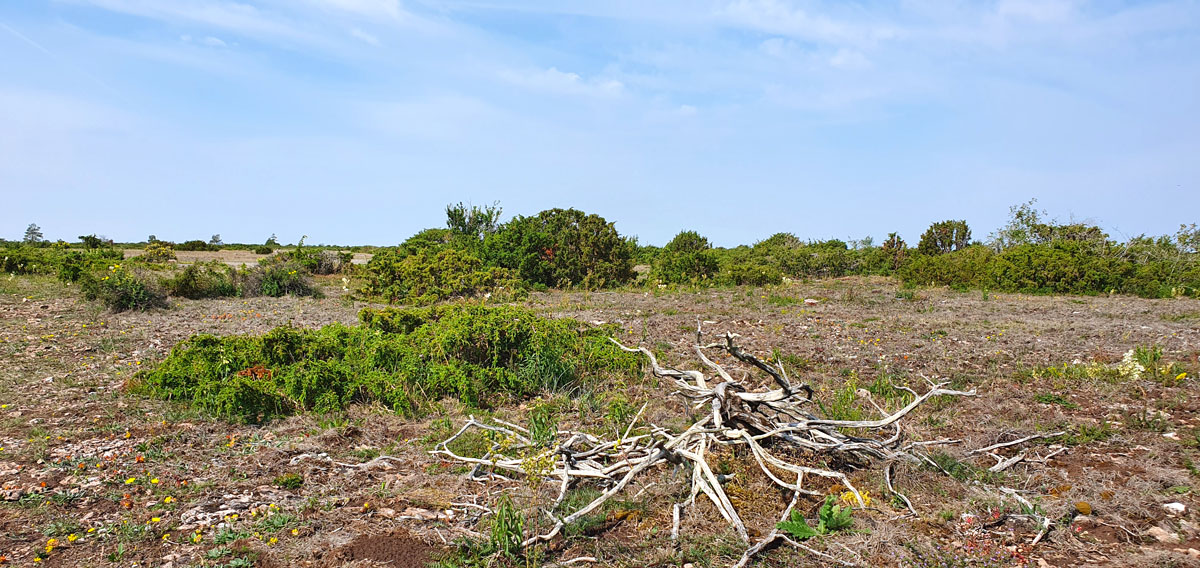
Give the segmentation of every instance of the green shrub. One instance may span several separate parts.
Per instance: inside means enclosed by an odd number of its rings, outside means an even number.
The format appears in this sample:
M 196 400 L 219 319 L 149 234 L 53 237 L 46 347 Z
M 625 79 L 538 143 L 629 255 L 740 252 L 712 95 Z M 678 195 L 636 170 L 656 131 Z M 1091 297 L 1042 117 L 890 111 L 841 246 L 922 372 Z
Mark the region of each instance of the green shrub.
M 469 252 L 448 248 L 440 250 L 423 249 L 407 256 L 400 248 L 376 253 L 366 266 L 366 281 L 361 292 L 370 297 L 379 298 L 391 303 L 403 303 L 415 305 L 426 305 L 453 298 L 468 298 L 488 295 L 500 300 L 512 299 L 523 294 L 522 287 L 511 270 L 499 268 L 485 268 L 482 261 Z
M 738 285 L 761 286 L 781 283 L 783 279 L 781 271 L 776 267 L 763 264 L 737 264 L 729 267 L 725 272 L 724 279 L 729 283 Z
M 161 284 L 169 295 L 194 299 L 228 297 L 237 295 L 237 289 L 234 280 L 234 270 L 230 267 L 218 262 L 198 263 L 187 266 L 170 278 L 162 280 Z
M 0 266 L 4 273 L 21 275 L 26 274 L 53 274 L 61 263 L 63 254 L 50 247 L 22 246 L 17 246 L 0 250 Z
M 157 307 L 166 307 L 165 296 L 127 268 L 118 263 L 110 266 L 101 276 L 89 274 L 81 278 L 81 288 L 87 300 L 98 300 L 112 311 L 145 310 Z
M 238 270 L 232 274 L 239 295 L 246 297 L 262 296 L 280 297 L 285 295 L 323 297 L 323 293 L 312 283 L 310 275 L 302 266 L 275 255 L 261 260 L 257 266 Z
M 929 255 L 937 255 L 951 252 L 965 248 L 970 241 L 971 232 L 965 220 L 953 221 L 947 220 L 932 224 L 921 237 L 917 249 L 919 253 Z
M 346 271 L 350 268 L 353 254 L 349 252 L 338 252 L 303 246 L 306 237 L 302 237 L 295 249 L 279 253 L 278 258 L 272 262 L 293 263 L 301 267 L 310 274 L 327 275 Z
M 962 250 L 940 255 L 919 255 L 901 267 L 898 274 L 903 282 L 912 284 L 941 286 L 948 285 L 966 286 L 980 288 L 988 286 L 998 289 L 991 280 L 991 266 L 994 255 L 991 249 L 983 246 L 971 246 Z
M 680 233 L 659 252 L 654 263 L 653 277 L 662 283 L 673 284 L 707 281 L 715 276 L 719 270 L 719 261 L 707 239 L 693 231 L 685 231 Z
M 273 254 L 274 250 L 271 246 L 265 245 L 261 245 L 253 248 L 253 253 L 259 255 L 268 255 Z
M 221 250 L 221 247 L 215 244 L 211 244 L 202 240 L 189 240 L 174 246 L 174 250 L 181 251 L 217 251 Z
M 551 287 L 582 285 L 587 288 L 600 288 L 624 284 L 633 280 L 633 244 L 619 235 L 613 225 L 600 216 L 573 209 L 551 209 L 530 217 L 519 216 L 502 226 L 495 233 L 487 235 L 483 243 L 484 260 L 490 265 L 514 270 L 524 282 Z
M 145 246 L 144 253 L 139 257 L 142 261 L 151 263 L 162 262 L 167 262 L 176 259 L 175 249 L 168 243 L 159 241 L 149 243 Z
M 280 327 L 260 337 L 197 335 L 177 345 L 162 363 L 135 376 L 134 391 L 164 398 L 187 401 L 221 416 L 255 422 L 298 411 L 331 412 L 352 403 L 373 401 L 406 415 L 419 415 L 431 409 L 442 397 L 453 397 L 473 406 L 486 406 L 507 400 L 526 398 L 552 388 L 561 390 L 574 387 L 594 375 L 636 375 L 641 359 L 607 342 L 608 329 L 587 328 L 572 320 L 543 318 L 526 309 L 459 304 L 413 309 L 363 310 L 361 326 L 330 325 L 317 330 Z

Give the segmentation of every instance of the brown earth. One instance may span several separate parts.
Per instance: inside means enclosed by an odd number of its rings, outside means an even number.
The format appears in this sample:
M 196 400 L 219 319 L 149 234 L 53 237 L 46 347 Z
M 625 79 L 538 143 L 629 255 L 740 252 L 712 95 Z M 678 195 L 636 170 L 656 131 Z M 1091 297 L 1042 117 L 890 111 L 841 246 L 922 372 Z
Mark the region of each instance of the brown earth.
M 888 279 L 853 279 L 791 283 L 766 289 L 635 290 L 535 294 L 526 304 L 549 315 L 619 324 L 622 341 L 652 346 L 674 367 L 694 368 L 690 345 L 698 319 L 708 333 L 737 332 L 748 349 L 766 356 L 776 349 L 794 374 L 813 384 L 823 405 L 848 384 L 864 388 L 884 379 L 923 389 L 926 376 L 978 391 L 974 398 L 932 401 L 905 420 L 906 435 L 913 439 L 956 438 L 945 452 L 975 472 L 960 481 L 927 467 L 899 465 L 896 481 L 920 513 L 914 520 L 886 495 L 877 467 L 847 470 L 876 499 L 871 508 L 855 512 L 855 532 L 809 541 L 810 546 L 861 565 L 918 565 L 907 546 L 928 552 L 941 548 L 970 565 L 1199 565 L 1200 521 L 1196 518 L 1200 429 L 1196 376 L 1200 371 L 1200 301 L 1105 297 L 1051 297 L 921 289 L 910 298 Z M 297 416 L 262 426 L 232 424 L 202 415 L 182 405 L 127 395 L 121 386 L 133 372 L 162 358 L 175 343 L 195 333 L 261 333 L 281 324 L 314 327 L 334 322 L 353 323 L 361 305 L 342 296 L 340 279 L 325 279 L 325 299 L 173 300 L 170 310 L 110 315 L 50 279 L 27 277 L 2 281 L 0 295 L 0 557 L 23 567 L 42 553 L 46 566 L 144 565 L 225 566 L 239 558 L 264 566 L 411 565 L 447 554 L 447 543 L 488 532 L 482 509 L 508 493 L 524 506 L 554 497 L 557 487 L 530 491 L 521 481 L 471 482 L 458 465 L 428 456 L 427 450 L 470 412 L 449 401 L 443 414 L 414 422 L 375 407 L 357 407 L 338 417 Z M 549 561 L 595 555 L 603 566 L 729 566 L 743 550 L 711 507 L 700 504 L 684 517 L 682 542 L 670 543 L 670 504 L 678 500 L 687 475 L 665 468 L 628 490 L 627 500 L 572 537 L 550 544 Z M 601 429 L 609 401 L 650 402 L 644 419 L 668 428 L 686 425 L 691 410 L 670 395 L 669 385 L 646 377 L 545 398 L 566 408 L 560 427 Z M 732 453 L 722 465 L 736 474 L 726 489 L 757 534 L 768 532 L 788 498 Z M 1178 363 L 1186 378 L 1095 379 L 1047 369 L 1112 364 L 1135 346 L 1161 345 L 1165 362 Z M 1056 429 L 1072 432 L 1069 438 L 1025 445 L 1032 459 L 1065 448 L 1046 462 L 1025 461 L 994 477 L 977 473 L 996 463 L 990 457 L 967 457 L 966 450 Z M 1000 486 L 1019 490 L 1057 524 L 1037 546 L 1029 546 L 1037 527 L 1021 520 L 1018 505 L 997 495 Z M 800 551 L 780 548 L 764 556 L 759 566 L 806 566 L 826 563 Z M 529 404 L 495 410 L 496 416 L 520 422 Z M 299 489 L 276 487 L 284 473 L 302 477 Z M 1161 543 L 1146 532 L 1157 526 L 1180 541 Z M 1092 515 L 1073 515 L 1077 501 L 1091 504 Z M 819 503 L 811 499 L 800 506 L 811 520 Z M 1174 501 L 1187 507 L 1181 516 L 1163 508 Z

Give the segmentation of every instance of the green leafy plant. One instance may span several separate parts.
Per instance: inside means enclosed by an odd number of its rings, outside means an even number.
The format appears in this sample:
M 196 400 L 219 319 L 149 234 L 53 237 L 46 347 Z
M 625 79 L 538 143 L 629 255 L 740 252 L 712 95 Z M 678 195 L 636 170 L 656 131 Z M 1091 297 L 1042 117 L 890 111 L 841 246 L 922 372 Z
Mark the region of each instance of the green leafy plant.
M 516 558 L 521 552 L 521 546 L 524 540 L 524 519 L 514 505 L 512 501 L 508 496 L 503 496 L 497 506 L 490 527 L 489 543 L 492 550 L 511 558 Z
M 784 531 L 797 540 L 801 540 L 847 530 L 853 525 L 852 508 L 837 504 L 837 496 L 829 495 L 818 510 L 818 523 L 816 527 L 812 527 L 798 511 L 793 510 L 788 520 L 777 524 L 777 528 Z

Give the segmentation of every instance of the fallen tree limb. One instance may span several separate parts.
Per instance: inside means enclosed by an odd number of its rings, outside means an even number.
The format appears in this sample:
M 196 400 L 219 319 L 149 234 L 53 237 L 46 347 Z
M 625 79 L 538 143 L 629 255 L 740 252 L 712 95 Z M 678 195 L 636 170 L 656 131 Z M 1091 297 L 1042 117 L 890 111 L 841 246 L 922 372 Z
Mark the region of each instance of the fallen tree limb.
M 889 490 L 900 497 L 915 515 L 911 502 L 892 487 L 890 465 L 898 460 L 913 463 L 933 462 L 921 450 L 928 446 L 958 442 L 950 439 L 904 444 L 901 421 L 922 404 L 935 396 L 974 396 L 974 391 L 959 391 L 931 381 L 923 394 L 903 386 L 914 398 L 892 414 L 877 406 L 878 418 L 867 420 L 841 420 L 820 418 L 808 410 L 815 391 L 807 384 L 794 384 L 781 364 L 772 365 L 737 346 L 734 333 L 723 334 L 718 342 L 705 345 L 698 326 L 694 348 L 710 375 L 700 371 L 663 368 L 649 348 L 625 346 L 610 338 L 621 350 L 643 354 L 655 376 L 672 381 L 675 394 L 684 397 L 692 408 L 708 408 L 688 429 L 677 433 L 652 424 L 636 427 L 646 408 L 644 404 L 620 437 L 612 441 L 581 432 L 559 431 L 552 442 L 535 442 L 527 429 L 499 420 L 484 423 L 471 416 L 459 431 L 436 446 L 430 453 L 474 466 L 473 474 L 511 475 L 557 485 L 557 498 L 544 513 L 555 521 L 545 533 L 532 535 L 521 544 L 526 547 L 555 538 L 565 527 L 596 511 L 647 471 L 666 464 L 690 465 L 690 490 L 686 499 L 671 505 L 672 539 L 679 537 L 682 513 L 702 494 L 748 547 L 737 566 L 744 566 L 757 554 L 780 540 L 830 562 L 850 564 L 788 538 L 777 529 L 754 544 L 738 510 L 723 488 L 724 479 L 708 464 L 713 448 L 744 448 L 772 484 L 793 495 L 782 518 L 786 521 L 801 495 L 824 495 L 830 481 L 844 486 L 861 508 L 867 506 L 862 494 L 843 471 L 799 463 L 794 456 L 810 456 L 809 463 L 845 463 L 866 464 L 876 460 L 886 460 L 885 474 Z M 777 389 L 759 390 L 735 380 L 728 370 L 705 353 L 716 348 L 769 376 Z M 486 432 L 493 440 L 490 448 L 482 458 L 459 455 L 448 446 L 473 428 Z M 599 496 L 563 518 L 553 514 L 571 487 L 584 482 L 603 490 Z M 812 490 L 812 479 L 827 479 Z

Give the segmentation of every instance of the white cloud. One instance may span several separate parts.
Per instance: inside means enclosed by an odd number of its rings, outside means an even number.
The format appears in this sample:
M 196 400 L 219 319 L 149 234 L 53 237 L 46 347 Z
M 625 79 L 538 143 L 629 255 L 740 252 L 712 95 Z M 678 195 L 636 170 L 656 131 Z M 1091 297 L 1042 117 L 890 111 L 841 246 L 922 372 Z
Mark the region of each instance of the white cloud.
M 408 14 L 402 9 L 399 0 L 308 0 L 312 3 L 321 7 L 348 12 L 368 17 L 384 17 L 399 20 Z
M 509 82 L 531 90 L 566 95 L 598 97 L 618 97 L 624 92 L 624 83 L 613 79 L 602 79 L 598 78 L 586 79 L 576 73 L 559 71 L 555 66 L 545 70 L 521 71 L 507 70 L 500 73 L 500 77 Z
M 350 32 L 351 36 L 371 45 L 376 47 L 380 47 L 381 43 L 377 37 L 358 28 L 352 28 Z
M 175 23 L 184 23 L 218 28 L 259 40 L 270 39 L 284 39 L 293 41 L 316 42 L 317 38 L 309 33 L 302 31 L 280 14 L 264 11 L 252 5 L 229 1 L 213 0 L 59 0 L 67 2 L 87 4 L 112 11 L 146 18 Z
M 733 0 L 717 10 L 715 14 L 718 20 L 736 26 L 803 39 L 807 41 L 862 44 L 869 44 L 903 35 L 898 27 L 862 22 L 836 19 L 822 14 L 796 7 L 781 0 Z
M 1030 20 L 1041 23 L 1066 21 L 1076 14 L 1077 2 L 1073 0 L 1000 0 L 996 7 L 996 13 L 1003 18 L 1022 19 Z
M 846 69 L 866 69 L 871 67 L 871 61 L 863 54 L 855 50 L 844 48 L 839 48 L 829 59 L 829 64 L 834 67 Z
M 228 46 L 226 42 L 218 38 L 212 36 L 208 36 L 202 39 L 201 43 L 208 46 L 213 47 L 223 48 Z

